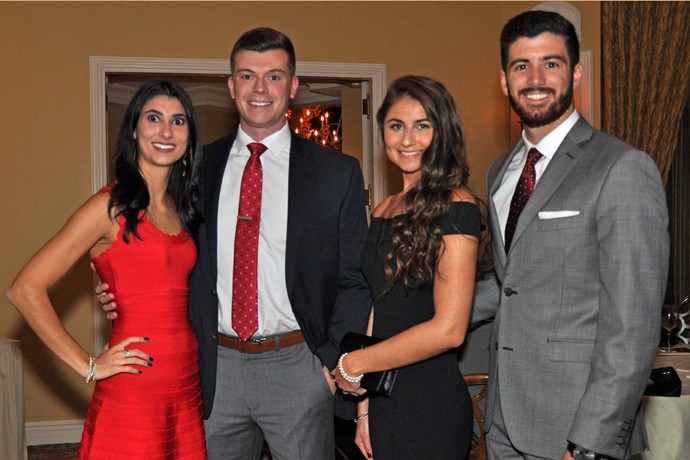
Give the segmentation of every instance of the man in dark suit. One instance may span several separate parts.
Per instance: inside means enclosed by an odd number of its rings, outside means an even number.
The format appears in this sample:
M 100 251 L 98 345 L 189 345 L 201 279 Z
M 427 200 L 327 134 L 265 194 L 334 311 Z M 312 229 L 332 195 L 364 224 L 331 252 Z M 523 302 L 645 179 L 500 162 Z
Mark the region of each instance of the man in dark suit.
M 198 260 L 190 280 L 190 317 L 200 345 L 200 371 L 209 459 L 259 459 L 264 440 L 268 443 L 274 459 L 297 460 L 334 458 L 334 396 L 337 390 L 328 372 L 336 366 L 341 338 L 348 331 L 365 332 L 372 301 L 358 262 L 367 232 L 363 179 L 358 160 L 303 139 L 289 131 L 285 113 L 298 88 L 293 45 L 287 36 L 270 28 L 257 28 L 244 33 L 233 46 L 228 87 L 241 117 L 238 132 L 204 147 L 201 199 L 198 206 L 205 220 L 198 233 Z M 239 213 L 241 182 L 254 143 L 262 143 L 259 159 L 262 170 L 259 225 L 254 295 L 258 296 L 258 318 L 248 339 L 242 335 L 233 312 L 237 291 L 232 285 L 252 270 L 236 267 L 235 242 L 240 220 L 252 219 Z M 337 415 L 353 419 L 356 408 L 337 394 L 335 407 Z
M 321 147 L 290 132 L 285 114 L 298 86 L 294 49 L 288 37 L 274 29 L 260 28 L 242 34 L 233 48 L 228 86 L 241 117 L 238 132 L 204 147 L 202 210 L 205 220 L 199 232 L 199 259 L 190 281 L 190 316 L 200 344 L 201 376 L 209 458 L 257 459 L 265 437 L 276 459 L 326 459 L 334 456 L 333 405 L 335 387 L 328 373 L 336 365 L 341 337 L 349 330 L 365 331 L 372 302 L 358 264 L 366 233 L 363 178 L 357 159 Z M 260 157 L 263 168 L 263 191 L 258 249 L 258 329 L 247 342 L 240 339 L 232 324 L 233 247 L 242 174 L 249 155 L 247 143 L 260 142 L 268 148 Z
M 501 86 L 524 125 L 521 142 L 489 168 L 486 180 L 496 276 L 477 285 L 472 322 L 496 316 L 490 341 L 490 369 L 486 421 L 489 459 L 627 459 L 647 446 L 640 404 L 656 354 L 669 257 L 668 220 L 665 194 L 657 166 L 646 153 L 592 128 L 574 109 L 572 92 L 580 83 L 579 43 L 573 25 L 556 13 L 533 11 L 518 15 L 507 23 L 501 35 L 502 64 Z

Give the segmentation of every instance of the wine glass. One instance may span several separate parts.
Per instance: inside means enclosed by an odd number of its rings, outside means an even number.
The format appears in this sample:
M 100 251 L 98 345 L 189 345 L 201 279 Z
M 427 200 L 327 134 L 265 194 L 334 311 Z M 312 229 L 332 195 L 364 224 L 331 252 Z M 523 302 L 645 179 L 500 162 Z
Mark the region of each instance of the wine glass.
M 666 338 L 665 345 L 661 350 L 667 351 L 671 351 L 672 345 L 671 333 L 675 328 L 679 326 L 680 322 L 674 305 L 664 305 L 662 309 L 662 319 L 661 323 L 662 327 L 666 332 Z
M 677 315 L 680 322 L 680 328 L 676 331 L 675 335 L 685 344 L 690 344 L 690 335 L 688 331 L 690 330 L 690 296 L 686 296 L 678 305 L 676 308 Z

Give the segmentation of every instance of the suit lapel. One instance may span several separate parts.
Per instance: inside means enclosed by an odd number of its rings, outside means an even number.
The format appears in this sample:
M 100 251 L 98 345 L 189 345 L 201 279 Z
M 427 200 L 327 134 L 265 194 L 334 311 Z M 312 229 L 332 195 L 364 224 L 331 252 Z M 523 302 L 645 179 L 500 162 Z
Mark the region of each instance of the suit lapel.
M 206 156 L 209 162 L 205 169 L 204 205 L 205 207 L 204 212 L 207 237 L 208 242 L 207 246 L 211 272 L 215 278 L 217 275 L 217 253 L 218 219 L 220 191 L 224 174 L 229 156 L 230 150 L 237 134 L 233 134 L 218 142 L 218 147 L 208 152 Z
M 593 133 L 593 128 L 581 117 L 565 138 L 549 163 L 521 214 L 517 223 L 511 246 L 511 252 L 520 237 L 546 203 L 558 188 L 584 151 L 578 145 L 590 138 Z
M 512 151 L 505 155 L 502 160 L 496 168 L 491 168 L 487 177 L 487 184 L 489 207 L 489 220 L 495 224 L 490 226 L 492 241 L 494 241 L 494 260 L 498 268 L 502 269 L 505 265 L 506 261 L 506 257 L 505 248 L 501 231 L 497 212 L 492 197 L 499 187 L 506 172 L 514 156 L 522 149 L 524 144 L 521 140 L 513 149 Z
M 294 276 L 294 269 L 297 258 L 297 254 L 300 237 L 303 231 L 307 218 L 307 214 L 314 181 L 312 174 L 313 165 L 310 159 L 313 153 L 310 142 L 302 139 L 292 132 L 289 163 L 288 206 L 288 218 L 286 244 L 286 283 L 288 292 L 291 292 Z

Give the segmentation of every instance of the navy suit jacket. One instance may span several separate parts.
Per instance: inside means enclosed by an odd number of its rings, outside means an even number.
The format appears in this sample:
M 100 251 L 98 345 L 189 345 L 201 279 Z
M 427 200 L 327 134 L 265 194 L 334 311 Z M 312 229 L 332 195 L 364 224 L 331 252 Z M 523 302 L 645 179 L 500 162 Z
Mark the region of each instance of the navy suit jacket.
M 370 293 L 360 268 L 360 256 L 366 238 L 367 226 L 364 204 L 364 186 L 359 162 L 350 156 L 325 148 L 292 134 L 289 165 L 288 214 L 285 280 L 274 280 L 285 283 L 293 311 L 311 351 L 331 370 L 335 367 L 339 354 L 339 342 L 347 331 L 365 332 L 372 303 Z M 190 318 L 199 342 L 201 383 L 205 418 L 211 414 L 215 392 L 217 357 L 218 312 L 217 279 L 217 225 L 219 193 L 230 150 L 235 138 L 234 133 L 204 147 L 201 194 L 198 206 L 205 220 L 197 235 L 198 259 L 190 280 Z M 336 414 L 348 418 L 354 414 L 354 407 L 343 403 L 339 396 L 336 402 Z

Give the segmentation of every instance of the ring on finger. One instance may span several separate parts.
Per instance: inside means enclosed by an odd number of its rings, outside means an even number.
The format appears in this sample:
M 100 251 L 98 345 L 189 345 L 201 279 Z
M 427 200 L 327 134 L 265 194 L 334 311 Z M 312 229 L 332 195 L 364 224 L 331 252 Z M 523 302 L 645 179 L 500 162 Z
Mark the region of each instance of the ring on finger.
M 125 358 L 130 358 L 131 356 L 131 354 L 129 350 L 128 349 L 125 353 Z

